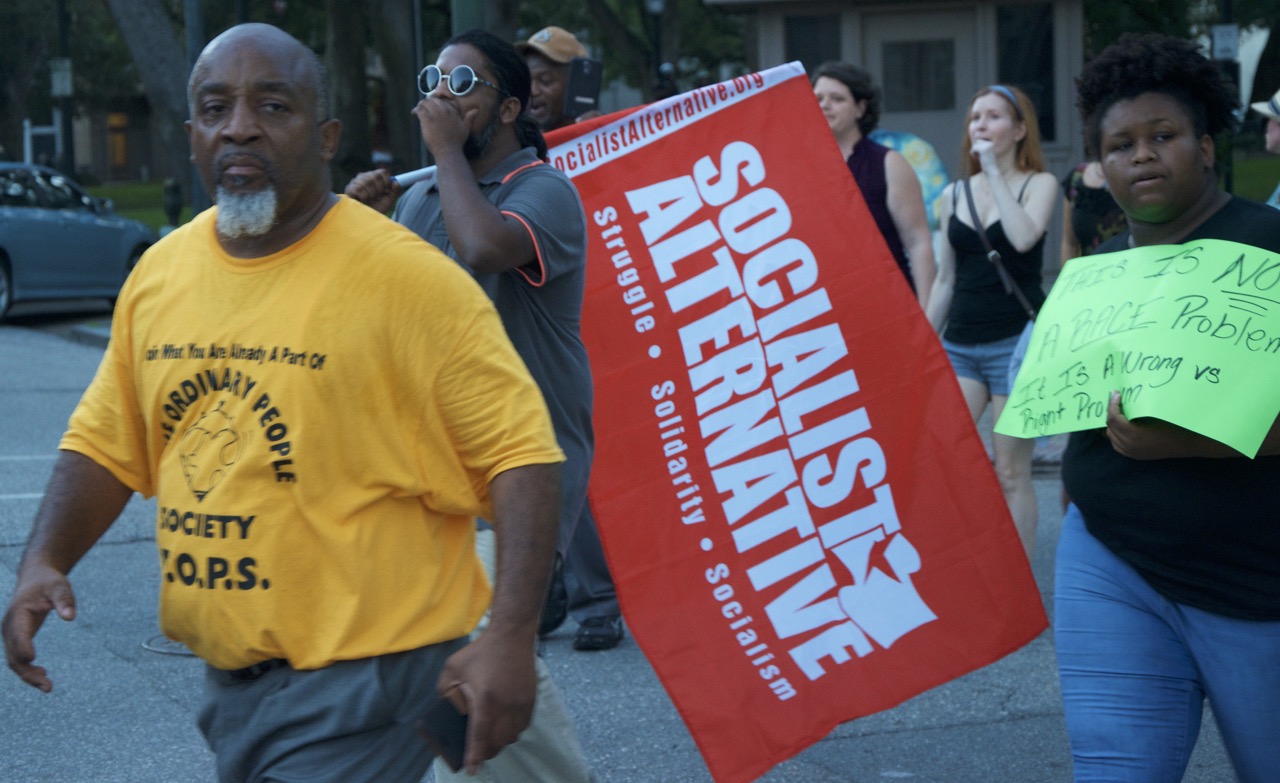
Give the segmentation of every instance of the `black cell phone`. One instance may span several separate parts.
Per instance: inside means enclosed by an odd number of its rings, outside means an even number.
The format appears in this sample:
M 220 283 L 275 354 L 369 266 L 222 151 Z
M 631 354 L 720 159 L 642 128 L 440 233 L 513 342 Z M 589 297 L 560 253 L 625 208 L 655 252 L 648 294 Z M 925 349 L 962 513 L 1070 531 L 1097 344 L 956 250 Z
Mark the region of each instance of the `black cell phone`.
M 573 57 L 568 66 L 569 70 L 564 97 L 563 114 L 568 117 L 577 117 L 597 108 L 602 81 L 603 68 L 600 61 L 582 57 Z
M 460 712 L 450 700 L 442 696 L 437 695 L 428 706 L 426 713 L 416 724 L 417 730 L 434 753 L 448 764 L 451 769 L 456 772 L 461 770 L 465 754 L 468 716 Z

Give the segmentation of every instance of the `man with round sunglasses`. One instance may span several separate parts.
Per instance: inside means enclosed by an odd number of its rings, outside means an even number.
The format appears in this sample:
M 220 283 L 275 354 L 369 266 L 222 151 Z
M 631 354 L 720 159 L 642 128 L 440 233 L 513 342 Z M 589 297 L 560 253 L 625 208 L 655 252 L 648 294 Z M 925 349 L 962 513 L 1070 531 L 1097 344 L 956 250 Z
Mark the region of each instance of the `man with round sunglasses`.
M 569 178 L 545 162 L 546 144 L 526 111 L 530 87 L 528 67 L 512 45 L 484 31 L 468 31 L 446 42 L 436 62 L 422 70 L 418 83 L 425 96 L 414 109 L 424 141 L 436 160 L 436 173 L 403 192 L 384 170 L 360 173 L 347 187 L 345 194 L 384 212 L 396 205 L 392 216 L 468 269 L 491 298 L 512 341 L 545 397 L 559 443 L 567 458 L 562 473 L 559 551 L 564 551 L 585 508 L 586 487 L 593 447 L 590 368 L 578 331 L 585 278 L 586 227 L 581 202 Z M 532 723 L 516 742 L 485 765 L 480 779 L 501 782 L 584 783 L 591 778 L 561 699 L 544 666 L 539 661 L 539 688 Z M 455 780 L 446 767 L 436 765 L 437 780 Z
M 419 73 L 418 84 L 419 89 L 425 96 L 435 91 L 442 80 L 453 95 L 460 97 L 467 94 L 477 83 L 492 87 L 505 97 L 510 97 L 508 93 L 498 85 L 477 76 L 474 70 L 468 65 L 461 65 L 446 74 L 436 64 L 429 64 Z

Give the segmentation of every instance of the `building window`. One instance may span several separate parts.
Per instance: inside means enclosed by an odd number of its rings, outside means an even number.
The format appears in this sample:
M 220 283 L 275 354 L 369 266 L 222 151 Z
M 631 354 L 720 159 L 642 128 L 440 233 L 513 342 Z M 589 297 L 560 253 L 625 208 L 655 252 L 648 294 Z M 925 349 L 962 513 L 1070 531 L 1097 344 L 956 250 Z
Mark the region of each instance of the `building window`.
M 921 41 L 887 41 L 883 44 L 881 69 L 884 76 L 883 91 L 885 112 L 948 111 L 955 109 L 955 45 L 952 39 Z
M 826 62 L 841 59 L 840 36 L 840 14 L 825 14 L 823 15 L 789 16 L 785 17 L 785 54 L 788 61 L 799 60 L 808 73 L 812 74 L 818 66 Z
M 1035 107 L 1042 138 L 1046 141 L 1054 141 L 1056 137 L 1056 123 L 1054 77 L 1053 18 L 1052 2 L 1040 2 L 1030 4 L 1002 5 L 997 8 L 998 76 L 1001 82 L 1014 85 L 1026 92 Z
M 108 154 L 110 165 L 113 169 L 125 169 L 128 165 L 128 146 L 127 133 L 129 125 L 128 115 L 122 112 L 112 112 L 107 114 L 108 142 Z

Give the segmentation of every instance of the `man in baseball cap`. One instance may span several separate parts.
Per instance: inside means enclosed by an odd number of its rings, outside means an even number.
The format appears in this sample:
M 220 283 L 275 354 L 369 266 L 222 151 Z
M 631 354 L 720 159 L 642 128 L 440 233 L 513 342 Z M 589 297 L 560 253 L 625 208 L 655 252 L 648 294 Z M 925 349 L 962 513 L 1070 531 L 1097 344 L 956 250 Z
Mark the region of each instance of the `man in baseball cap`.
M 1280 91 L 1277 91 L 1268 101 L 1256 102 L 1251 104 L 1252 109 L 1267 118 L 1265 137 L 1265 148 L 1269 153 L 1280 154 Z M 1272 207 L 1280 208 L 1280 185 L 1279 183 L 1266 203 Z
M 568 65 L 574 57 L 587 57 L 586 49 L 573 34 L 558 26 L 548 26 L 535 33 L 527 40 L 515 44 L 516 49 L 524 56 L 531 73 L 532 83 L 528 113 L 544 133 L 571 124 L 575 119 L 564 115 L 565 90 L 569 71 Z
M 579 650 L 607 650 L 616 647 L 625 635 L 614 585 L 590 508 L 584 505 L 560 568 L 553 573 L 553 581 L 543 613 L 540 634 L 548 634 L 560 625 L 569 614 L 578 624 L 573 647 Z M 574 35 L 559 26 L 547 26 L 514 46 L 524 57 L 529 68 L 532 82 L 527 113 L 544 133 L 575 123 L 575 118 L 564 113 L 565 97 L 571 61 L 576 57 L 588 57 L 586 49 Z M 593 109 L 576 119 L 599 116 Z

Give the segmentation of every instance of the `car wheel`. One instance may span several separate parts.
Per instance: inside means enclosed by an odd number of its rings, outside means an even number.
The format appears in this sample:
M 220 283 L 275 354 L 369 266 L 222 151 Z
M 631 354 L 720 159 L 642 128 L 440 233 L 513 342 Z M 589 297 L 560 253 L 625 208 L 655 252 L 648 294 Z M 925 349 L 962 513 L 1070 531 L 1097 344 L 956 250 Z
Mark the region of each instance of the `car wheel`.
M 0 253 L 0 321 L 1 323 L 4 319 L 12 300 L 12 278 L 9 266 L 8 260 L 3 253 Z
M 142 247 L 134 249 L 126 264 L 123 283 L 136 266 L 146 249 Z M 110 306 L 114 309 L 117 302 L 117 298 L 110 298 Z
M 146 249 L 145 247 L 139 247 L 134 249 L 130 256 L 125 269 L 125 277 L 126 279 L 136 266 L 140 260 Z

